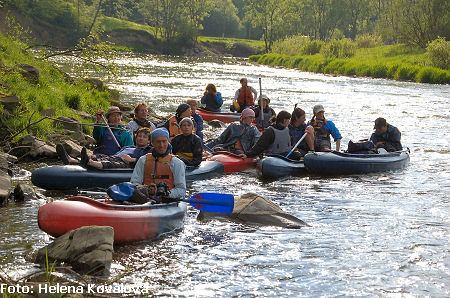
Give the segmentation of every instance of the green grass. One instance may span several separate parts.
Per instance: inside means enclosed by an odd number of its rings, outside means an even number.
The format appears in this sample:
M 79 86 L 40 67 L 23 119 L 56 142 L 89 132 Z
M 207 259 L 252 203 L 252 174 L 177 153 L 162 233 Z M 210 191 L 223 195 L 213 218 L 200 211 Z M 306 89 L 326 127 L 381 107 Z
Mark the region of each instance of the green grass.
M 33 122 L 42 118 L 40 112 L 46 109 L 53 109 L 55 112 L 55 117 L 63 116 L 67 117 L 80 118 L 72 108 L 76 108 L 82 111 L 90 113 L 99 109 L 105 109 L 109 105 L 108 100 L 110 95 L 108 91 L 100 91 L 92 89 L 91 85 L 80 80 L 73 83 L 66 81 L 64 75 L 56 66 L 49 62 L 34 58 L 32 53 L 26 51 L 27 45 L 4 36 L 0 33 L 0 93 L 7 95 L 14 95 L 18 96 L 21 102 L 22 108 L 16 110 L 12 116 L 2 112 L 0 117 L 2 123 L 6 125 L 11 132 L 16 132 L 27 126 L 29 122 Z M 53 126 L 52 121 L 44 120 L 32 127 L 31 130 L 37 136 L 45 139 L 52 132 L 56 130 Z M 40 73 L 39 80 L 37 84 L 28 81 L 21 74 L 21 69 L 18 64 L 28 64 L 33 66 L 38 69 Z
M 140 24 L 125 20 L 111 17 L 104 16 L 100 16 L 96 25 L 96 29 L 106 33 L 116 30 L 124 29 L 128 29 L 141 31 L 145 31 L 155 36 L 156 28 L 151 26 Z
M 198 39 L 199 42 L 212 43 L 232 43 L 230 44 L 239 43 L 244 44 L 259 50 L 263 50 L 265 46 L 264 41 L 260 40 L 255 40 L 236 38 L 219 37 L 199 36 Z
M 400 44 L 396 45 L 382 46 L 371 48 L 361 48 L 357 50 L 354 56 L 350 58 L 326 59 L 321 54 L 309 55 L 287 55 L 270 53 L 262 55 L 254 55 L 249 57 L 250 61 L 273 66 L 280 66 L 314 72 L 324 73 L 328 74 L 392 79 L 402 81 L 411 81 L 424 83 L 443 84 L 450 84 L 450 70 L 433 67 L 427 57 L 425 50 L 417 49 L 412 49 Z

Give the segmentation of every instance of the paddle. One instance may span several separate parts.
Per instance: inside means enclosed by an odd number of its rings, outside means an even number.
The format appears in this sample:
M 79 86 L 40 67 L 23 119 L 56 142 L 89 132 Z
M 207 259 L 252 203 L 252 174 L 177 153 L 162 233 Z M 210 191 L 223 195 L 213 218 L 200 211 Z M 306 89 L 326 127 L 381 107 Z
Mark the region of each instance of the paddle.
M 303 140 L 306 136 L 307 134 L 306 131 L 303 135 L 291 150 L 286 156 L 287 159 L 294 151 L 299 145 Z
M 200 193 L 197 193 L 185 199 L 170 199 L 174 201 L 179 201 L 188 203 L 195 208 L 201 211 L 211 212 L 218 213 L 231 214 L 233 210 L 234 206 L 234 196 L 231 194 L 225 194 L 217 193 L 204 192 Z M 123 182 L 109 187 L 106 193 L 110 197 L 115 200 L 120 201 L 126 201 L 131 198 L 136 190 L 136 185 L 129 182 Z M 99 194 L 97 191 L 95 194 Z
M 264 120 L 263 102 L 262 97 L 262 87 L 261 78 L 259 78 L 260 95 L 259 97 L 260 105 L 260 110 L 261 122 L 261 126 L 263 126 Z
M 113 138 L 113 139 L 118 147 L 119 147 L 120 150 L 121 148 L 121 147 L 118 141 L 113 133 L 113 132 L 108 123 L 106 119 L 103 114 L 101 115 L 104 122 L 105 122 L 106 126 Z

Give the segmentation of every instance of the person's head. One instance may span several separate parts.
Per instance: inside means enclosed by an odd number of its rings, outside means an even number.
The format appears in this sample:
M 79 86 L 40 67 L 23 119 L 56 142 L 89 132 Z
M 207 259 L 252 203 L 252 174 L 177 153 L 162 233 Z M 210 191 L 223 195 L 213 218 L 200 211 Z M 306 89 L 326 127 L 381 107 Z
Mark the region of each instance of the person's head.
M 217 93 L 216 86 L 213 84 L 208 84 L 206 88 L 206 92 L 210 94 L 214 94 L 213 95 Z
M 248 83 L 248 82 L 247 78 L 242 78 L 241 77 L 240 82 L 242 86 L 242 87 L 246 87 Z
M 320 104 L 313 106 L 313 113 L 316 119 L 320 119 L 320 120 L 324 119 L 324 111 L 325 113 L 324 107 Z
M 110 125 L 116 125 L 120 123 L 122 119 L 122 112 L 119 107 L 115 106 L 111 106 L 105 115 L 105 116 L 107 120 Z
M 248 108 L 245 108 L 242 112 L 240 118 L 242 123 L 245 124 L 250 125 L 253 121 L 255 117 L 255 113 L 252 109 Z
M 180 126 L 181 133 L 185 136 L 191 135 L 193 132 L 193 122 L 191 118 L 190 117 L 186 117 L 182 119 L 179 124 Z
M 270 100 L 266 95 L 262 95 L 258 101 L 258 106 L 262 105 L 261 104 L 261 99 L 263 104 L 263 109 L 267 108 L 269 106 Z
M 156 151 L 156 152 L 160 154 L 164 154 L 167 150 L 169 143 L 169 132 L 164 128 L 158 128 L 154 130 L 153 130 L 151 134 L 151 141 L 152 145 Z
M 291 119 L 291 114 L 288 112 L 283 110 L 279 112 L 276 118 L 276 123 L 284 127 L 288 127 L 289 124 Z
M 299 108 L 297 108 L 297 104 L 296 104 L 292 113 L 291 119 L 290 122 L 292 126 L 297 127 L 304 124 L 306 120 L 306 117 L 305 112 L 303 109 Z
M 387 122 L 385 118 L 380 117 L 375 120 L 374 130 L 375 128 L 376 132 L 377 133 L 385 133 L 387 130 Z
M 146 104 L 144 103 L 140 103 L 136 105 L 134 109 L 134 116 L 135 118 L 140 120 L 144 120 L 147 118 L 148 114 L 148 109 Z
M 188 101 L 187 99 L 187 104 L 190 106 L 192 114 L 194 114 L 198 107 L 198 101 L 194 99 L 189 99 Z
M 190 106 L 186 103 L 183 103 L 179 105 L 176 111 L 175 115 L 177 119 L 181 120 L 182 118 L 189 117 L 192 115 L 192 111 Z
M 150 143 L 150 141 L 151 129 L 146 127 L 142 127 L 138 129 L 135 135 L 136 145 L 138 147 L 145 147 L 149 145 Z

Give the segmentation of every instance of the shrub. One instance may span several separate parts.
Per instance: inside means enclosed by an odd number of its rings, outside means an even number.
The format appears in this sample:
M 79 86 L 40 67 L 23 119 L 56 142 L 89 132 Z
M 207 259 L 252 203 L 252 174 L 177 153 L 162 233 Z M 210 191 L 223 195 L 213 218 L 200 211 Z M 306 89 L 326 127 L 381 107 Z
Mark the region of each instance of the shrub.
M 326 59 L 343 58 L 348 58 L 353 57 L 356 51 L 356 44 L 352 41 L 348 39 L 342 39 L 340 40 L 332 40 L 324 44 L 321 48 L 320 52 Z
M 64 97 L 64 101 L 66 105 L 70 108 L 75 110 L 79 110 L 81 105 L 81 99 L 79 95 L 77 94 L 66 94 Z
M 363 35 L 358 35 L 355 40 L 356 43 L 358 48 L 371 48 L 379 46 L 383 44 L 381 36 L 377 35 L 367 34 L 361 34 Z
M 426 47 L 427 54 L 433 66 L 438 67 L 444 69 L 450 69 L 450 41 L 446 41 L 443 37 L 439 37 L 428 44 L 427 49 Z
M 300 35 L 291 36 L 286 38 L 282 40 L 276 41 L 272 47 L 272 52 L 274 53 L 290 55 L 304 54 L 305 55 L 311 55 L 319 53 L 322 45 L 323 45 L 323 41 L 317 40 L 313 40 L 306 36 Z
M 308 55 L 312 55 L 320 53 L 321 47 L 323 46 L 324 42 L 320 40 L 309 40 L 308 42 L 304 44 L 304 46 L 301 51 L 302 53 L 303 54 Z

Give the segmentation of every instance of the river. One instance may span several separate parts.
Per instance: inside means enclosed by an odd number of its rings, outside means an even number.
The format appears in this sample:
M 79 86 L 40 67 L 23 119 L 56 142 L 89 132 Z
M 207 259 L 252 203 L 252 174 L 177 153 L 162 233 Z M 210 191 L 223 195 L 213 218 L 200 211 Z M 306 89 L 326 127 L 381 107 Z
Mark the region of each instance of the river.
M 250 84 L 258 90 L 258 77 L 262 79 L 263 93 L 271 97 L 271 105 L 277 112 L 283 109 L 290 111 L 297 102 L 310 118 L 314 104 L 323 104 L 328 118 L 333 120 L 343 136 L 343 150 L 349 141 L 369 137 L 375 118 L 382 116 L 402 131 L 402 144 L 411 150 L 411 164 L 403 171 L 378 174 L 328 178 L 293 177 L 271 182 L 262 182 L 253 171 L 196 182 L 189 186 L 189 192 L 210 191 L 238 194 L 254 192 L 272 200 L 290 213 L 309 223 L 311 227 L 294 230 L 270 227 L 259 228 L 219 221 L 197 222 L 195 209 L 190 209 L 184 230 L 156 241 L 116 247 L 111 279 L 125 273 L 118 283 L 138 286 L 150 291 L 151 295 L 215 297 L 245 296 L 287 297 L 306 296 L 379 296 L 394 295 L 446 297 L 450 295 L 450 87 L 364 78 L 336 77 L 249 64 L 242 60 L 128 55 L 115 59 L 120 74 L 113 78 L 99 74 L 112 87 L 121 91 L 124 102 L 133 103 L 144 100 L 156 111 L 166 115 L 174 111 L 178 104 L 190 98 L 199 99 L 208 83 L 214 83 L 229 105 L 242 77 L 247 77 Z M 0 209 L 0 268 L 14 279 L 32 270 L 33 265 L 25 260 L 27 253 L 51 241 L 38 227 L 36 220 L 37 209 L 44 202 L 36 201 Z

